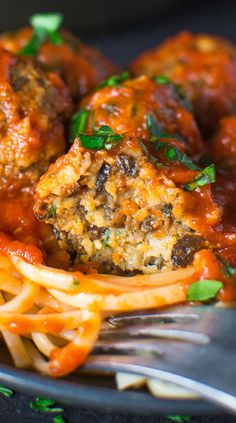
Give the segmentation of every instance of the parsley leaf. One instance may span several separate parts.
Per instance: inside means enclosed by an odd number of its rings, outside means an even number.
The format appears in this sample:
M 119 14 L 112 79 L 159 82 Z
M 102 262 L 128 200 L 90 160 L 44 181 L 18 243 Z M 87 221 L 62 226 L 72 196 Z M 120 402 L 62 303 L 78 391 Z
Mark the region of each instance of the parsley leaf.
M 59 407 L 51 407 L 54 406 L 56 402 L 53 400 L 37 396 L 34 402 L 30 400 L 29 407 L 32 409 L 39 411 L 45 412 L 56 413 L 63 412 L 63 408 Z
M 17 54 L 24 55 L 36 55 L 42 43 L 49 39 L 52 43 L 58 45 L 62 43 L 62 38 L 59 32 L 57 31 L 63 21 L 63 15 L 60 13 L 50 13 L 46 14 L 36 14 L 30 17 L 30 23 L 33 29 L 33 33 L 31 38 L 28 42 Z
M 188 168 L 192 170 L 200 170 L 200 168 L 193 163 L 187 155 L 179 150 L 176 146 L 168 146 L 166 150 L 166 158 L 167 158 L 174 161 L 178 161 L 180 162 Z
M 152 136 L 150 140 L 154 145 L 154 149 L 157 151 L 164 148 L 166 149 L 165 156 L 167 159 L 180 162 L 188 168 L 192 170 L 202 170 L 192 162 L 185 153 L 182 152 L 178 147 L 171 145 L 168 141 L 162 142 L 157 141 L 160 138 L 173 138 L 172 136 L 166 133 L 163 129 L 159 127 L 157 120 L 151 115 L 147 115 L 146 120 L 147 129 Z
M 185 190 L 189 191 L 193 191 L 197 189 L 199 187 L 201 187 L 211 183 L 215 182 L 216 178 L 215 165 L 213 164 L 211 164 L 200 172 L 195 178 L 192 182 L 189 182 L 185 184 L 184 185 Z
M 236 268 L 232 266 L 229 262 L 222 258 L 223 257 L 218 256 L 217 258 L 220 263 L 221 263 L 223 267 L 222 271 L 223 269 L 224 274 L 228 277 L 236 276 Z
M 55 416 L 53 419 L 53 423 L 66 423 L 63 417 L 59 415 L 60 416 Z
M 219 281 L 213 280 L 201 280 L 191 284 L 188 288 L 187 295 L 187 300 L 190 301 L 199 301 L 203 302 L 208 301 L 214 299 L 219 291 L 223 286 L 223 283 Z
M 11 389 L 4 387 L 6 386 L 0 385 L 0 394 L 4 395 L 6 397 L 11 397 L 13 395 L 13 391 Z
M 169 415 L 165 416 L 170 420 L 178 423 L 190 422 L 191 421 L 191 417 L 190 416 L 176 415 Z
M 151 135 L 154 137 L 161 138 L 173 138 L 171 135 L 166 133 L 158 124 L 157 120 L 151 115 L 147 115 L 146 120 L 146 122 L 147 128 Z M 152 139 L 151 141 L 153 142 L 155 141 L 153 137 L 153 141 Z
M 126 71 L 119 75 L 113 75 L 109 77 L 101 83 L 98 85 L 98 89 L 106 87 L 113 87 L 121 85 L 122 83 L 123 82 L 129 79 L 129 73 L 130 72 Z
M 70 142 L 73 142 L 77 135 L 77 134 L 82 133 L 84 132 L 86 127 L 89 114 L 89 111 L 85 110 L 86 109 L 81 109 L 81 110 L 75 113 L 72 117 L 70 122 L 69 131 L 69 136 Z
M 94 134 L 88 135 L 89 134 L 78 133 L 77 135 L 83 147 L 89 149 L 93 149 L 97 150 L 102 149 L 110 150 L 113 147 L 119 144 L 119 143 L 123 138 L 123 136 L 119 134 L 116 134 L 109 126 L 105 125 L 96 130 Z
M 104 248 L 108 248 L 109 246 L 110 234 L 110 230 L 108 229 L 106 229 L 104 236 L 103 234 L 103 238 L 102 240 Z
M 193 107 L 191 103 L 187 97 L 181 85 L 175 83 L 165 75 L 161 75 L 151 78 L 157 83 L 160 85 L 164 85 L 168 84 L 172 85 L 179 100 L 186 109 L 187 110 L 191 113 L 193 112 Z
M 57 208 L 56 210 L 56 206 L 55 203 L 52 203 L 48 210 L 47 214 L 47 218 L 51 218 L 55 216 Z

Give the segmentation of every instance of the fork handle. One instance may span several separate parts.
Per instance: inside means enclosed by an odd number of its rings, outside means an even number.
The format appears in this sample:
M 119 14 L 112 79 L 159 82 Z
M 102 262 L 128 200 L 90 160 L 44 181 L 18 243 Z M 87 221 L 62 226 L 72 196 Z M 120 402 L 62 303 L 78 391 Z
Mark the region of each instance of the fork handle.
M 98 372 L 108 372 L 112 373 L 121 372 L 129 373 L 158 379 L 173 383 L 182 387 L 186 388 L 211 402 L 216 404 L 236 415 L 236 397 L 223 391 L 202 383 L 196 381 L 190 378 L 184 377 L 177 374 L 160 369 L 158 369 L 158 361 L 150 357 L 139 357 L 132 355 L 91 355 L 87 360 L 82 369 L 87 371 Z

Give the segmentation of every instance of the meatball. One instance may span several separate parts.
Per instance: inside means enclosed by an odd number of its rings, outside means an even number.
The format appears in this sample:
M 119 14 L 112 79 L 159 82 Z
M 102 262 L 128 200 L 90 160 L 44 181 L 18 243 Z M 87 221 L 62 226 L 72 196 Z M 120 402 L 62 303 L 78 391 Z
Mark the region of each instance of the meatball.
M 150 135 L 147 124 L 147 118 L 150 114 L 157 123 L 160 130 L 160 133 L 164 131 L 178 138 L 182 144 L 187 153 L 191 155 L 199 154 L 204 150 L 202 140 L 197 126 L 191 113 L 185 107 L 176 90 L 174 85 L 170 83 L 164 85 L 143 76 L 138 78 L 121 81 L 114 86 L 104 83 L 102 88 L 98 88 L 94 93 L 83 100 L 80 106 L 80 111 L 88 111 L 89 115 L 84 130 L 91 130 L 94 125 L 98 128 L 102 125 L 108 125 L 118 133 L 128 132 L 132 135 L 135 135 L 141 139 L 147 139 Z
M 115 67 L 103 55 L 99 50 L 85 45 L 77 38 L 72 34 L 62 29 L 61 34 L 63 39 L 63 43 L 57 45 L 49 41 L 44 42 L 41 46 L 37 55 L 37 60 L 49 69 L 58 72 L 60 76 L 66 83 L 74 100 L 76 101 L 86 94 L 110 74 L 115 71 Z M 28 27 L 20 29 L 16 32 L 2 34 L 0 38 L 0 47 L 15 53 L 22 49 L 32 37 L 32 29 Z
M 216 163 L 219 170 L 224 173 L 232 175 L 233 172 L 236 177 L 236 116 L 229 116 L 231 117 L 226 117 L 220 120 L 219 127 L 212 139 L 212 147 L 213 157 Z
M 155 149 L 152 142 L 143 143 L 135 137 L 128 134 L 116 135 L 111 131 L 112 137 L 108 143 L 99 148 L 94 146 L 95 141 L 100 143 L 101 138 L 93 135 L 85 135 L 75 141 L 68 153 L 51 165 L 47 173 L 41 177 L 36 189 L 35 213 L 37 218 L 51 224 L 61 247 L 69 253 L 73 264 L 79 263 L 96 265 L 99 271 L 122 274 L 157 272 L 189 265 L 193 259 L 194 252 L 208 246 L 208 241 L 202 232 L 209 233 L 211 227 L 219 221 L 221 211 L 212 200 L 209 185 L 192 192 L 185 190 L 183 184 L 193 179 L 197 172 L 186 168 L 183 164 L 169 160 L 164 152 L 167 142 L 160 141 L 162 145 Z M 176 141 L 168 138 L 168 146 L 176 147 Z M 94 149 L 88 147 L 90 140 Z M 184 251 L 186 257 L 181 257 Z
M 39 176 L 47 170 L 49 163 L 65 151 L 65 141 L 64 124 L 69 118 L 71 111 L 71 100 L 68 90 L 58 76 L 53 73 L 45 73 L 29 60 L 25 60 L 6 51 L 0 50 L 0 124 L 0 192 L 9 191 L 19 187 L 29 186 L 39 179 Z
M 183 32 L 167 40 L 157 47 L 140 55 L 131 65 L 131 71 L 134 76 L 145 74 L 150 77 L 161 75 L 165 75 L 170 78 L 177 84 L 181 85 L 188 98 L 193 104 L 195 115 L 203 134 L 207 137 L 213 132 L 219 119 L 236 111 L 236 50 L 234 46 L 227 41 L 218 37 L 202 34 L 194 35 L 188 32 Z

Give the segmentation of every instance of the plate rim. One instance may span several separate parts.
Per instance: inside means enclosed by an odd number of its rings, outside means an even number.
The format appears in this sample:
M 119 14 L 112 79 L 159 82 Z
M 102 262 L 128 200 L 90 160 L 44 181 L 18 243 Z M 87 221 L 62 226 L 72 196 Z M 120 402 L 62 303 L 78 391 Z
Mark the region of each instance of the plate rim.
M 9 365 L 0 364 L 0 382 L 17 391 L 23 393 L 30 395 L 40 395 L 52 398 L 67 405 L 89 407 L 102 410 L 107 409 L 118 412 L 126 412 L 136 414 L 142 414 L 146 415 L 151 413 L 156 415 L 173 414 L 204 415 L 227 414 L 223 409 L 202 399 L 180 400 L 159 399 L 148 393 L 136 390 L 119 391 L 109 387 L 89 386 L 80 382 L 64 379 L 66 378 L 55 379 L 29 371 L 15 368 Z

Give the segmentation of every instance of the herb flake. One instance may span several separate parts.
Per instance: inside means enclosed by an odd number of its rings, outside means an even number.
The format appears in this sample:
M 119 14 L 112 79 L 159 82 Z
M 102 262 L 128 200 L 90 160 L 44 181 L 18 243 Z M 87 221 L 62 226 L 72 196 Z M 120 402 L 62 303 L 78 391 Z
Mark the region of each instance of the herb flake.
M 58 30 L 61 25 L 63 21 L 63 15 L 60 13 L 49 13 L 45 14 L 36 14 L 30 17 L 30 23 L 33 29 L 33 33 L 31 38 L 28 42 L 17 54 L 24 55 L 36 55 L 38 52 L 41 46 L 45 41 L 49 40 L 56 45 L 60 45 L 63 41 L 61 36 Z
M 78 133 L 77 135 L 83 147 L 89 149 L 93 149 L 97 150 L 102 149 L 110 150 L 111 149 L 115 146 L 119 144 L 119 143 L 123 138 L 123 136 L 114 132 L 113 129 L 106 125 L 105 125 L 96 130 L 94 134 L 89 135 L 89 134 Z
M 230 277 L 236 277 L 236 268 L 232 266 L 229 262 L 222 258 L 223 257 L 218 256 L 217 258 L 219 262 L 220 262 L 222 266 L 222 270 L 225 275 L 225 276 Z
M 213 164 L 211 164 L 200 172 L 192 182 L 187 182 L 189 183 L 184 184 L 184 189 L 188 191 L 193 191 L 197 189 L 198 187 L 202 187 L 208 184 L 215 182 L 216 178 L 215 165 Z
M 198 302 L 198 301 L 202 302 L 209 301 L 215 298 L 219 291 L 223 286 L 223 283 L 219 281 L 213 280 L 201 280 L 191 284 L 188 288 L 187 295 L 187 300 L 189 301 Z
M 6 397 L 11 397 L 13 395 L 13 391 L 12 390 L 8 388 L 3 385 L 0 385 L 0 394 L 1 394 Z
M 118 75 L 113 75 L 109 77 L 101 83 L 98 85 L 98 89 L 99 89 L 106 87 L 115 87 L 121 85 L 124 81 L 128 80 L 130 76 L 128 71 L 126 71 Z
M 56 204 L 54 203 L 52 203 L 48 210 L 47 214 L 47 218 L 51 218 L 55 216 L 56 214 L 56 209 L 57 211 Z
M 108 229 L 106 229 L 105 233 L 102 240 L 104 248 L 109 248 L 110 232 L 110 230 Z
M 57 403 L 53 400 L 49 399 L 38 396 L 37 396 L 35 400 L 36 401 L 30 401 L 29 403 L 29 407 L 32 409 L 39 411 L 53 413 L 58 413 L 63 412 L 63 408 L 59 407 L 52 407 Z
M 160 85 L 164 85 L 168 84 L 172 86 L 174 88 L 176 96 L 177 96 L 179 100 L 186 109 L 187 110 L 191 113 L 193 112 L 193 107 L 191 103 L 187 97 L 181 85 L 180 84 L 176 84 L 169 78 L 165 75 L 161 75 L 151 78 L 157 83 Z
M 53 417 L 53 423 L 66 423 L 63 417 L 59 415 L 60 416 L 57 416 Z
M 189 422 L 191 421 L 191 417 L 190 416 L 178 415 L 168 415 L 165 417 L 170 420 L 178 423 L 182 423 Z
M 90 112 L 84 109 L 81 109 L 81 110 L 75 113 L 72 117 L 70 122 L 69 131 L 69 138 L 70 142 L 73 142 L 76 137 L 77 137 L 79 133 L 83 133 L 85 131 L 88 119 L 89 113 Z

